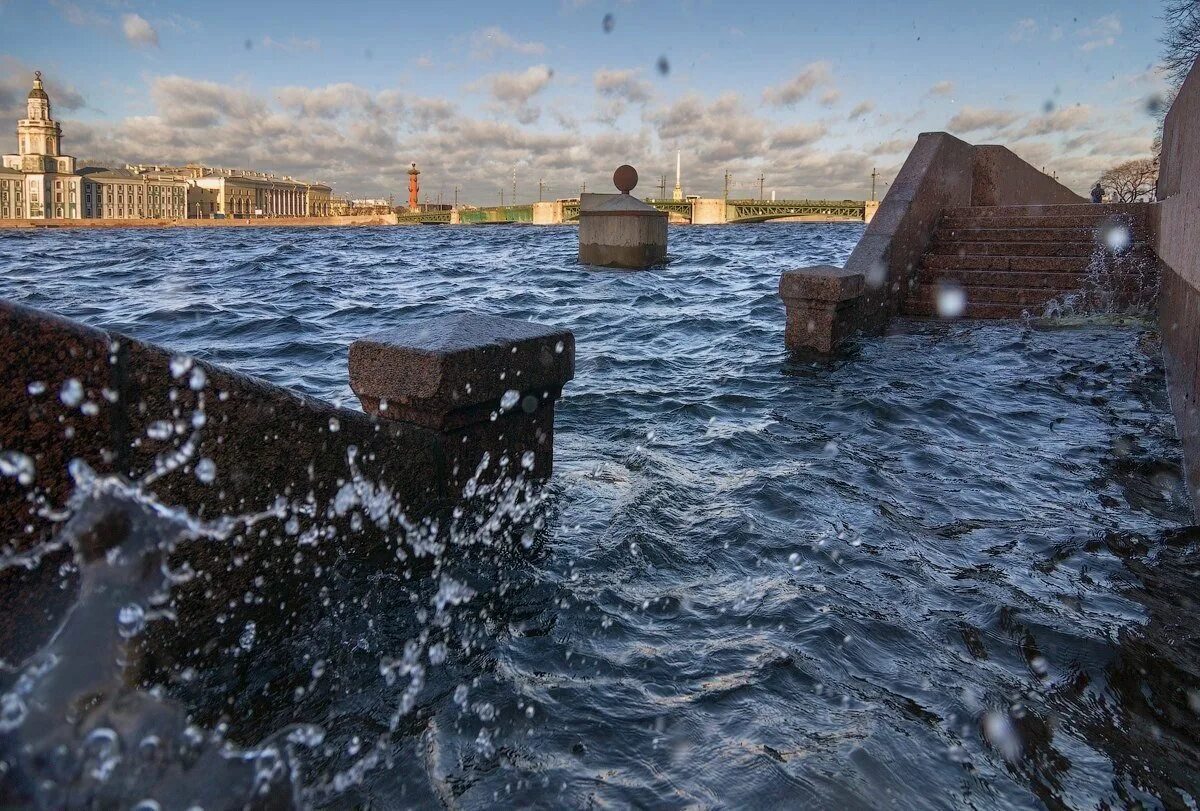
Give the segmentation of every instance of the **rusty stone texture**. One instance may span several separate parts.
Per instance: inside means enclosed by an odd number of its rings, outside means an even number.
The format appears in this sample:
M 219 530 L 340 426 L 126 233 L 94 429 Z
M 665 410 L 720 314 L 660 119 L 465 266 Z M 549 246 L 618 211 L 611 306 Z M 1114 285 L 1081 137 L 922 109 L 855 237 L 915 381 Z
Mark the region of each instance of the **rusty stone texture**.
M 349 351 L 350 385 L 367 411 L 394 420 L 403 420 L 441 431 L 489 419 L 492 411 L 501 411 L 501 402 L 507 392 L 517 391 L 521 399 L 531 394 L 543 400 L 556 398 L 562 386 L 574 376 L 574 335 L 569 331 L 519 320 L 475 314 L 458 314 L 439 318 L 414 327 L 384 331 L 354 341 Z
M 525 469 L 528 476 L 541 480 L 552 473 L 554 402 L 574 373 L 574 335 L 569 331 L 518 320 L 474 314 L 446 316 L 413 328 L 384 331 L 358 340 L 350 347 L 350 381 L 366 412 L 390 420 L 407 421 L 439 432 L 452 486 L 461 487 L 471 478 L 485 453 L 497 472 L 505 468 L 515 473 L 529 452 L 533 462 Z
M 39 311 L 0 301 L 0 445 L 0 450 L 24 453 L 35 462 L 35 477 L 28 487 L 12 477 L 0 477 L 0 542 L 19 552 L 48 540 L 58 526 L 40 507 L 62 508 L 72 489 L 67 463 L 78 457 L 102 475 L 113 474 L 137 481 L 192 433 L 191 417 L 203 397 L 205 419 L 191 460 L 146 488 L 164 504 L 181 507 L 199 519 L 267 510 L 279 497 L 293 503 L 329 504 L 350 475 L 349 448 L 355 446 L 361 475 L 386 487 L 414 520 L 437 514 L 456 498 L 441 434 L 415 425 L 384 420 L 317 401 L 197 359 L 181 376 L 172 372 L 172 353 L 124 336 L 97 330 Z M 237 623 L 219 624 L 211 621 L 223 602 L 204 597 L 205 589 L 236 596 L 259 591 L 252 582 L 258 572 L 271 571 L 280 588 L 289 577 L 302 578 L 302 568 L 295 563 L 296 538 L 272 518 L 239 542 L 198 546 L 188 551 L 190 564 L 205 575 L 177 592 L 192 626 L 213 637 L 236 632 Z M 57 572 L 60 555 L 28 571 L 16 566 L 0 573 L 0 649 L 13 661 L 38 647 L 73 596 Z M 351 551 L 388 550 L 397 543 L 369 524 L 351 532 L 348 518 L 329 520 L 342 525 L 338 543 L 304 549 L 306 564 L 332 561 Z M 214 462 L 217 476 L 210 484 L 198 479 L 194 465 L 202 458 Z M 297 605 L 308 597 L 294 588 L 278 599 Z M 59 396 L 70 380 L 79 383 L 79 398 Z M 280 609 L 279 616 L 256 617 L 263 630 L 289 613 Z M 181 635 L 174 652 L 196 648 L 182 638 L 183 629 L 171 624 Z M 254 566 L 235 566 L 236 555 L 253 557 Z

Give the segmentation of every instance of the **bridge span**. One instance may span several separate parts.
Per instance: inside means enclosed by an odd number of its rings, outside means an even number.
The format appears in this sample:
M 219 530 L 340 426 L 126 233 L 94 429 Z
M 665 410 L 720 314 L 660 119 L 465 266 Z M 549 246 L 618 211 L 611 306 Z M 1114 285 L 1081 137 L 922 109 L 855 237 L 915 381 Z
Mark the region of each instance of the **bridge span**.
M 832 200 L 777 200 L 697 198 L 681 201 L 649 198 L 646 202 L 669 214 L 671 223 L 705 225 L 765 222 L 774 220 L 824 222 L 855 221 L 869 223 L 878 207 L 878 201 Z M 529 223 L 541 225 L 570 223 L 578 221 L 579 201 L 576 197 L 559 200 L 501 207 L 467 208 L 400 214 L 397 221 L 401 224 L 484 224 Z

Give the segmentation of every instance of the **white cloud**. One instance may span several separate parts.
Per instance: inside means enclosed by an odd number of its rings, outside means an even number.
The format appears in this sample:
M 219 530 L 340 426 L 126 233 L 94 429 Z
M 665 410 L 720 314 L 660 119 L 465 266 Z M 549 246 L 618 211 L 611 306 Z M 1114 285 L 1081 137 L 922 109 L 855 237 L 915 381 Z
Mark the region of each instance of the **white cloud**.
M 983 130 L 995 131 L 1016 122 L 1021 116 L 1017 113 L 1010 111 L 991 108 L 978 108 L 970 106 L 963 106 L 950 120 L 947 124 L 947 129 L 953 132 L 968 133 Z
M 596 71 L 593 77 L 594 86 L 599 94 L 631 103 L 643 103 L 649 101 L 652 95 L 652 89 L 650 85 L 639 77 L 639 71 L 630 69 L 618 70 L 601 69 Z
M 498 51 L 508 51 L 520 54 L 534 56 L 544 54 L 547 48 L 543 43 L 532 41 L 519 41 L 499 27 L 493 26 L 471 33 L 470 38 L 473 56 L 478 59 L 488 59 Z
M 1079 35 L 1084 41 L 1079 47 L 1081 51 L 1086 52 L 1115 45 L 1116 39 L 1122 32 L 1122 24 L 1116 14 L 1109 14 L 1100 17 L 1084 28 L 1080 30 Z
M 832 65 L 826 61 L 818 61 L 805 66 L 797 75 L 782 84 L 766 88 L 763 93 L 763 99 L 769 105 L 779 107 L 792 106 L 806 98 L 818 87 L 832 83 Z
M 157 31 L 146 19 L 135 13 L 129 13 L 122 16 L 122 28 L 124 35 L 129 42 L 137 46 L 152 47 L 157 47 L 159 43 Z
M 1009 36 L 1010 40 L 1014 42 L 1019 42 L 1031 40 L 1038 31 L 1038 24 L 1033 18 L 1024 18 L 1017 21 L 1014 25 Z
M 1016 132 L 1016 138 L 1023 138 L 1075 131 L 1084 127 L 1091 121 L 1093 109 L 1086 105 L 1077 105 L 1057 110 L 1032 118 Z

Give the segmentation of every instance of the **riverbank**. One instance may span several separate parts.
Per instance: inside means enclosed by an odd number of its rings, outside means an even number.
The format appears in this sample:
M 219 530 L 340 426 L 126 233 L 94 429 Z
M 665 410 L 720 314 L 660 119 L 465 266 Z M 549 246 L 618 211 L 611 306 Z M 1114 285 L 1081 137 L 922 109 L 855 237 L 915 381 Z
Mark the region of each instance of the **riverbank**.
M 289 227 L 380 225 L 396 225 L 397 221 L 395 214 L 306 217 L 227 219 L 82 219 L 78 220 L 0 219 L 0 229 L 55 228 L 148 228 L 181 227 L 199 228 L 214 227 Z

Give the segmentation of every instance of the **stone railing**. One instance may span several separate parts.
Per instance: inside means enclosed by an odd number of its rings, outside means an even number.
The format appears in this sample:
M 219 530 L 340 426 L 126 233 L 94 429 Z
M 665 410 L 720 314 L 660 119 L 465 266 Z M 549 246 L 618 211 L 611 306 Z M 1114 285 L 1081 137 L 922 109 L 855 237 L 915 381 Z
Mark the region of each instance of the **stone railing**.
M 220 591 L 238 595 L 249 587 L 250 570 L 274 566 L 277 573 L 297 568 L 291 561 L 298 549 L 315 561 L 338 552 L 315 544 L 304 533 L 339 528 L 337 544 L 395 546 L 397 540 L 370 523 L 351 529 L 351 515 L 312 515 L 312 505 L 333 505 L 347 481 L 360 480 L 377 496 L 374 507 L 411 526 L 436 518 L 459 500 L 487 453 L 482 481 L 508 476 L 537 481 L 551 474 L 554 402 L 575 370 L 573 333 L 514 320 L 474 315 L 456 315 L 362 339 L 350 348 L 351 383 L 368 413 L 339 408 L 206 362 L 185 357 L 122 335 L 98 330 L 42 312 L 0 301 L 0 462 L 0 536 L 10 556 L 48 544 L 60 524 L 57 516 L 78 484 L 68 470 L 82 463 L 98 476 L 118 474 L 164 505 L 181 508 L 198 520 L 270 512 L 270 531 L 289 543 L 255 548 L 258 567 L 230 568 L 231 550 L 207 547 L 198 553 L 221 572 Z M 7 609 L 0 620 L 0 646 L 12 661 L 44 641 L 45 620 L 73 600 L 71 589 L 64 589 L 53 559 L 38 565 L 0 569 L 0 597 Z M 196 605 L 201 616 L 220 603 L 205 599 Z
M 785 340 L 789 349 L 829 352 L 854 333 L 881 330 L 906 296 L 941 215 L 947 208 L 959 206 L 1070 203 L 1086 202 L 1060 183 L 1025 162 L 1002 146 L 974 146 L 944 132 L 922 133 L 844 268 L 818 266 L 785 271 L 778 287 L 787 309 Z

